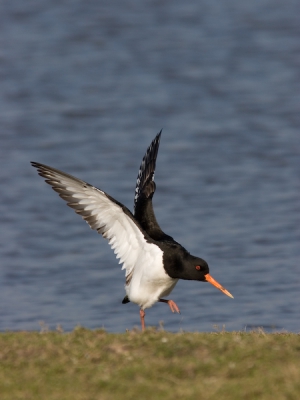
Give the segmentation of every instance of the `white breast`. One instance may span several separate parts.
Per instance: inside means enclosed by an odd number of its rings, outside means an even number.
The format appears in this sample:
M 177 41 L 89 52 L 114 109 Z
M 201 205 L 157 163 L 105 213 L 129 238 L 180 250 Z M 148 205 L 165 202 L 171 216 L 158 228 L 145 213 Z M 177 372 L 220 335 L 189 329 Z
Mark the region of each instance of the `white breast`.
M 168 295 L 173 289 L 178 281 L 178 279 L 174 279 L 168 276 L 163 266 L 163 251 L 156 245 L 147 243 L 147 249 L 141 258 L 141 263 L 137 263 L 134 269 L 132 277 L 128 285 L 125 286 L 126 292 L 131 302 L 138 304 L 143 309 L 149 308 L 161 298 Z

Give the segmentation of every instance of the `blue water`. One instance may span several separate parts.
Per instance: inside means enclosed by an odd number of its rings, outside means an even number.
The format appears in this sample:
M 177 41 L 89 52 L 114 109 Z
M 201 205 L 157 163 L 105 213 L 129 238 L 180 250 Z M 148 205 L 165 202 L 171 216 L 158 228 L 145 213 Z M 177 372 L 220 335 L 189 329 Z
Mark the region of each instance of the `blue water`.
M 184 2 L 116 1 L 1 1 L 0 10 L 1 39 L 0 46 L 0 225 L 0 330 L 39 330 L 41 321 L 53 330 L 59 323 L 66 332 L 79 324 L 88 328 L 103 327 L 112 332 L 121 332 L 139 325 L 138 307 L 133 304 L 121 305 L 124 294 L 124 274 L 105 240 L 90 229 L 44 182 L 29 164 L 31 160 L 47 164 L 77 176 L 102 189 L 132 209 L 136 176 L 143 154 L 157 132 L 163 128 L 156 173 L 157 189 L 154 200 L 155 211 L 161 227 L 194 254 L 206 259 L 210 266 L 212 275 L 234 295 L 234 301 L 208 284 L 180 281 L 170 296 L 181 308 L 181 315 L 172 314 L 166 305 L 158 304 L 147 311 L 146 324 L 154 326 L 162 324 L 169 330 L 211 331 L 215 329 L 240 330 L 262 327 L 269 331 L 280 330 L 300 332 L 300 217 L 299 189 L 300 145 L 300 56 L 299 1 L 188 0 Z

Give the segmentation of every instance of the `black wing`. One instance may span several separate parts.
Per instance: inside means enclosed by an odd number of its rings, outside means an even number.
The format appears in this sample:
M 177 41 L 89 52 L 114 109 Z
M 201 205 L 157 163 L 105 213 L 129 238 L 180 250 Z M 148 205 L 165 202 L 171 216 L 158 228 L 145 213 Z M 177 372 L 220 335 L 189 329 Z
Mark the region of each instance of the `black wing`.
M 154 174 L 155 174 L 156 160 L 159 147 L 161 134 L 162 129 L 156 136 L 148 148 L 143 158 L 139 171 L 137 178 L 135 191 L 134 206 L 134 214 L 138 206 L 140 198 L 143 193 L 147 198 L 151 196 L 152 197 L 155 191 Z
M 156 136 L 148 148 L 143 158 L 138 174 L 135 192 L 134 207 L 134 216 L 143 228 L 153 240 L 160 240 L 173 239 L 163 232 L 158 224 L 153 210 L 152 199 L 156 189 L 154 179 L 157 155 L 162 131 L 160 131 Z

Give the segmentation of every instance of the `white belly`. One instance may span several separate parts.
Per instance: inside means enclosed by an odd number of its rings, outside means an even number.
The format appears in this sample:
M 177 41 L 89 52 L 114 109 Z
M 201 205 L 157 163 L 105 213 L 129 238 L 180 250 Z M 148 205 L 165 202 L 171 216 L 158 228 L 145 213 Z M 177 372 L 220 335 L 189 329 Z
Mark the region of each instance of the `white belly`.
M 170 294 L 178 281 L 178 279 L 174 279 L 168 276 L 164 269 L 162 259 L 162 251 L 160 250 L 154 259 L 149 260 L 149 263 L 144 264 L 143 266 L 139 265 L 139 267 L 135 266 L 132 278 L 129 285 L 125 286 L 126 293 L 130 301 L 139 305 L 143 309 L 149 308 L 161 298 Z

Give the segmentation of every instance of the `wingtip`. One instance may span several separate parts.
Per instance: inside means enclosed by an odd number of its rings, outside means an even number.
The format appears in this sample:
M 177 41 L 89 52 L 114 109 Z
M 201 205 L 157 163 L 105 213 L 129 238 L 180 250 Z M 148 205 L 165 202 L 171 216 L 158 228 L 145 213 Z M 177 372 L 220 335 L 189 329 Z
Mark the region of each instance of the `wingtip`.
M 35 167 L 33 168 L 38 168 L 39 167 L 39 163 L 32 161 L 30 161 L 31 166 Z
M 30 163 L 33 167 L 38 168 L 41 166 L 43 166 L 43 164 L 37 162 L 31 161 L 30 162 Z

